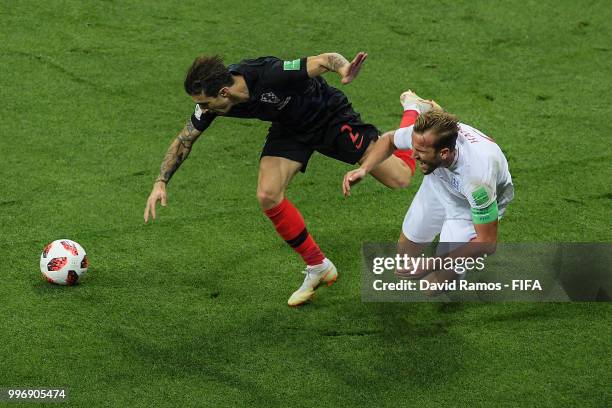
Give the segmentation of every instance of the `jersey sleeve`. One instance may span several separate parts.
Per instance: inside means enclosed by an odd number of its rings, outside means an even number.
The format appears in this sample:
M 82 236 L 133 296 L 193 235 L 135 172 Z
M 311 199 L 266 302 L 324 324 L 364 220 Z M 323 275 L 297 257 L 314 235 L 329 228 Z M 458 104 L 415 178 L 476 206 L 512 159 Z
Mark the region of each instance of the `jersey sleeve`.
M 413 125 L 406 127 L 397 129 L 394 134 L 393 143 L 397 149 L 402 150 L 412 149 L 412 143 Z
M 264 74 L 264 81 L 267 85 L 274 86 L 280 86 L 284 87 L 289 86 L 298 86 L 302 85 L 309 80 L 307 69 L 307 57 L 285 61 L 274 58 L 268 66 Z
M 213 113 L 201 111 L 203 110 L 196 103 L 194 112 L 191 117 L 191 121 L 194 127 L 201 132 L 208 128 L 217 115 Z
M 475 182 L 468 185 L 466 192 L 466 197 L 470 204 L 472 217 L 474 224 L 485 224 L 498 220 L 498 208 L 495 188 L 484 182 Z

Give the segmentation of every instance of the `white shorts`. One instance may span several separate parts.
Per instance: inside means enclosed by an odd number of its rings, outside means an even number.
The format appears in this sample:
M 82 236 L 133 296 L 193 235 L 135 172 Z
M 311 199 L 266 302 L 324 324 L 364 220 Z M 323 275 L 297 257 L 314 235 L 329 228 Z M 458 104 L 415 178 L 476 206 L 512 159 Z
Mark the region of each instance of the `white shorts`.
M 402 232 L 411 241 L 417 243 L 431 243 L 439 233 L 441 242 L 465 243 L 476 237 L 470 206 L 468 200 L 457 196 L 450 192 L 445 184 L 435 174 L 425 175 L 421 185 L 403 221 Z M 499 209 L 500 218 L 503 213 L 503 209 Z

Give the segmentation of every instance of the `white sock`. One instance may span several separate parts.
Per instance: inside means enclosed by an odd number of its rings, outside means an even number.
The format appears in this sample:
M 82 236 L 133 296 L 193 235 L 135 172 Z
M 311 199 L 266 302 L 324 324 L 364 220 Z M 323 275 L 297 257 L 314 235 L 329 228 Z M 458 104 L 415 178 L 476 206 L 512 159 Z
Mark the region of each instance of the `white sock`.
M 316 273 L 321 272 L 328 268 L 331 264 L 331 262 L 328 258 L 324 258 L 323 262 L 321 264 L 315 265 L 308 265 L 308 270 Z
M 410 104 L 403 105 L 403 107 L 404 111 L 408 110 L 412 110 L 422 113 L 420 107 L 419 109 L 419 105 L 416 103 L 408 103 Z

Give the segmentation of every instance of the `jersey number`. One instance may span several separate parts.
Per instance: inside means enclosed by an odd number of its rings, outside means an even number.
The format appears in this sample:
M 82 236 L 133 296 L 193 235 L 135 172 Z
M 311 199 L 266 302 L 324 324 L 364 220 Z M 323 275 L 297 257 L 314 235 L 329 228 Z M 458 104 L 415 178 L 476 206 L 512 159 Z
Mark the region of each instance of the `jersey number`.
M 350 138 L 356 149 L 358 149 L 362 146 L 363 140 L 363 136 L 361 136 L 358 132 L 354 134 L 353 133 L 352 127 L 347 124 L 346 124 L 341 127 L 340 132 L 342 133 L 348 130 Z M 359 139 L 359 143 L 357 143 L 358 138 Z

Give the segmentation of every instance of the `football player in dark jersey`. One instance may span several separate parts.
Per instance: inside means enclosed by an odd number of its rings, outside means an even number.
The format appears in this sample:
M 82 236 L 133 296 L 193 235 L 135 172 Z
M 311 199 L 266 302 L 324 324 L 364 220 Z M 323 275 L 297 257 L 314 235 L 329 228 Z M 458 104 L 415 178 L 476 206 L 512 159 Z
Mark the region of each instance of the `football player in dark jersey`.
M 274 225 L 278 233 L 303 259 L 306 264 L 304 283 L 292 295 L 287 303 L 291 306 L 298 306 L 311 299 L 316 288 L 323 284 L 332 285 L 337 277 L 337 270 L 331 261 L 327 259 L 307 230 L 302 215 L 285 196 L 285 191 L 293 176 L 299 171 L 304 172 L 310 157 L 314 151 L 350 164 L 361 163 L 367 156 L 379 136 L 379 132 L 373 124 L 364 123 L 342 91 L 328 85 L 321 75 L 327 72 L 337 72 L 343 84 L 348 84 L 356 78 L 368 54 L 360 51 L 351 63 L 338 53 L 329 53 L 287 61 L 272 57 L 245 60 L 226 67 L 220 57 L 201 56 L 196 59 L 188 70 L 184 84 L 185 90 L 196 104 L 194 112 L 168 150 L 161 166 L 160 174 L 148 199 L 144 215 L 145 222 L 156 215 L 155 208 L 159 200 L 164 207 L 167 203 L 166 186 L 172 176 L 189 154 L 195 142 L 217 117 L 257 118 L 271 123 L 260 158 L 257 197 L 261 208 Z M 410 152 L 398 151 L 370 172 L 378 181 L 391 188 L 403 188 L 409 185 L 415 164 Z

